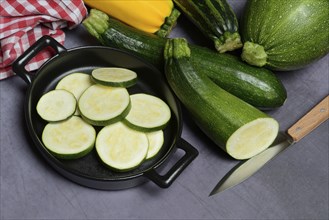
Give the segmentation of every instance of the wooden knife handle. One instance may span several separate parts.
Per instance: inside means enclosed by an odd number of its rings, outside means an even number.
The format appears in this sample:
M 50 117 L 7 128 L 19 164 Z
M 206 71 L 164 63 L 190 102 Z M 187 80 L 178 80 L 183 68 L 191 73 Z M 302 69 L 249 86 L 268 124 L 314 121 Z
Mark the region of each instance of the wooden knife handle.
M 294 142 L 298 142 L 300 140 L 325 121 L 329 118 L 329 95 L 325 98 L 318 104 L 305 115 L 289 128 L 287 132 L 292 138 Z

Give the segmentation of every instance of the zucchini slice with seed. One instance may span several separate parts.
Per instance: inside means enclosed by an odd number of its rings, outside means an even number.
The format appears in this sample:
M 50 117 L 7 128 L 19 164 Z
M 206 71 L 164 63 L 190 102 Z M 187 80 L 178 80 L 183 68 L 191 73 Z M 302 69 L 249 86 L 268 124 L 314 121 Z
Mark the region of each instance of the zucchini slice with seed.
M 149 147 L 146 159 L 149 159 L 155 156 L 160 150 L 164 143 L 164 134 L 162 130 L 158 130 L 160 131 L 157 131 L 146 133 L 149 143 Z
M 53 123 L 48 123 L 45 127 L 42 134 L 42 140 L 46 148 L 55 156 L 62 159 L 76 159 L 84 156 L 90 152 L 93 149 L 96 137 L 96 132 L 93 126 L 90 125 L 77 116 L 73 116 L 67 120 L 61 122 Z
M 73 94 L 65 90 L 52 90 L 42 95 L 37 104 L 36 109 L 41 118 L 49 122 L 54 122 L 61 121 L 67 119 L 73 115 L 76 110 L 77 103 L 76 99 Z
M 163 129 L 169 121 L 171 116 L 171 112 L 169 107 L 164 101 L 157 97 L 150 95 L 142 93 L 137 93 L 139 94 L 134 94 L 130 96 L 131 102 L 131 109 L 127 116 L 125 117 L 124 121 L 126 124 L 134 129 L 145 132 L 149 132 Z
M 92 85 L 94 84 L 90 77 L 90 75 L 85 73 L 80 73 L 76 72 L 66 76 L 59 81 L 55 89 L 61 89 L 66 90 L 70 92 L 75 96 L 76 100 L 79 100 L 80 97 L 84 91 Z M 79 115 L 78 108 L 77 111 L 76 110 L 75 115 Z
M 104 164 L 113 169 L 117 171 L 127 171 L 132 169 L 136 167 L 142 163 L 145 159 L 148 151 L 148 145 L 149 147 L 148 139 L 145 133 L 134 130 L 130 128 L 120 121 L 116 123 L 112 124 L 105 127 L 98 133 L 95 146 L 97 153 Z
M 84 120 L 92 125 L 99 126 L 105 126 L 111 123 L 114 123 L 124 118 L 128 113 L 130 109 L 130 97 L 128 92 L 126 88 L 121 88 L 109 87 L 97 84 L 95 84 L 87 89 L 81 96 L 78 102 L 78 107 L 81 115 Z
M 137 76 L 136 72 L 133 71 L 125 68 L 120 68 L 110 67 L 108 68 L 98 68 L 93 70 L 92 73 L 91 77 L 94 82 L 104 85 L 108 86 L 119 87 L 129 87 L 134 85 L 137 81 Z

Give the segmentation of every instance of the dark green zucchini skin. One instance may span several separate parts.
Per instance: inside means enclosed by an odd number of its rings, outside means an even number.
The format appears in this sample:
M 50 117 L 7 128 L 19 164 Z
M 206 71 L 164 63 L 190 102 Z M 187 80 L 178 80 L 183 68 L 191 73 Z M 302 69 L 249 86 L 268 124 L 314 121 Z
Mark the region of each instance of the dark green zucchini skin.
M 238 22 L 236 16 L 234 12 L 226 0 L 173 0 L 177 6 L 199 29 L 204 35 L 213 41 L 216 49 L 218 51 L 221 53 L 228 51 L 232 51 L 242 47 L 241 37 L 238 31 Z
M 241 30 L 241 34 L 245 45 L 243 49 L 242 58 L 252 65 L 261 66 L 265 66 L 273 70 L 284 71 L 293 70 L 302 68 L 326 55 L 329 51 L 329 0 L 249 0 L 246 6 Z M 253 55 L 258 53 L 258 59 Z M 260 47 L 255 49 L 258 44 Z
M 261 108 L 273 108 L 282 106 L 287 98 L 287 94 L 284 86 L 274 73 L 264 68 L 253 67 L 243 62 L 233 55 L 217 53 L 213 50 L 195 45 L 191 44 L 189 46 L 192 52 L 191 59 L 195 66 L 201 72 L 208 76 L 217 84 L 224 89 L 254 106 Z M 165 44 L 167 39 L 159 37 L 155 35 L 149 34 L 130 27 L 115 19 L 107 17 L 105 19 L 103 14 L 98 16 L 91 12 L 89 17 L 83 23 L 89 32 L 94 36 L 104 45 L 121 49 L 136 55 L 146 60 L 161 70 L 164 68 L 164 58 L 163 53 Z
M 282 106 L 287 98 L 287 93 L 285 87 L 277 76 L 270 70 L 263 68 L 254 67 L 250 65 L 247 65 L 238 58 L 232 55 L 215 53 L 207 48 L 199 47 L 190 44 L 190 47 L 192 52 L 191 59 L 196 69 L 200 72 L 208 76 L 215 83 L 228 92 L 242 99 L 252 105 L 261 109 L 274 108 Z
M 224 90 L 217 85 L 208 77 L 196 69 L 191 58 L 193 53 L 188 46 L 187 41 L 183 38 L 174 38 L 167 41 L 164 51 L 165 63 L 165 75 L 170 86 L 183 104 L 191 114 L 194 120 L 200 128 L 206 134 L 220 147 L 226 152 L 226 142 L 232 134 L 243 125 L 259 118 L 266 118 L 270 116 L 252 106 L 240 99 Z

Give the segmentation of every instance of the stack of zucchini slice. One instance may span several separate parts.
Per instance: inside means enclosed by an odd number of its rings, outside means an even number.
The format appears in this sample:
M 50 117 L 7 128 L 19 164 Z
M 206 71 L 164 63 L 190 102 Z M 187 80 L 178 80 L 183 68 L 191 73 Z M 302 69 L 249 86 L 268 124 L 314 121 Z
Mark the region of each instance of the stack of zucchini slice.
M 145 160 L 154 157 L 160 150 L 164 142 L 164 134 L 163 130 L 167 125 L 171 117 L 171 111 L 168 105 L 161 99 L 155 96 L 145 93 L 129 94 L 127 88 L 134 86 L 137 82 L 137 72 L 124 68 L 110 67 L 108 68 L 95 68 L 90 75 L 85 73 L 74 73 L 66 76 L 60 80 L 55 89 L 43 94 L 37 104 L 37 111 L 41 118 L 48 122 L 42 133 L 42 140 L 46 148 L 55 156 L 61 159 L 78 159 L 88 154 L 95 146 L 98 156 L 105 165 L 117 171 L 126 171 L 137 167 Z M 101 128 L 96 133 L 96 127 Z

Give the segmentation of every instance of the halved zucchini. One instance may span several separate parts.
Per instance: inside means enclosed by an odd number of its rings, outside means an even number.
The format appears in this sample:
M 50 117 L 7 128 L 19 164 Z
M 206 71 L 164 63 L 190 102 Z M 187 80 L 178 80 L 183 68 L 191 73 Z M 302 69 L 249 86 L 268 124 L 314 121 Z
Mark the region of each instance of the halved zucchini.
M 206 75 L 200 72 L 191 61 L 191 51 L 187 43 L 186 39 L 171 39 L 167 41 L 164 55 L 166 60 L 165 73 L 169 84 L 177 96 L 191 114 L 196 123 L 205 134 L 232 157 L 240 160 L 247 159 L 259 153 L 269 147 L 276 137 L 279 130 L 279 123 L 271 116 L 238 98 L 220 87 L 210 78 Z
M 73 116 L 67 120 L 61 122 L 53 123 L 48 123 L 45 127 L 42 134 L 42 140 L 46 148 L 55 156 L 59 158 L 66 159 L 76 159 L 84 156 L 90 152 L 93 148 L 95 142 L 96 136 L 96 132 L 94 128 L 90 125 L 77 116 Z
M 139 94 L 134 94 L 130 96 L 131 102 L 131 109 L 126 117 L 125 116 L 124 122 L 129 126 L 137 130 L 148 132 L 164 129 L 169 121 L 171 116 L 171 112 L 169 107 L 164 101 L 159 98 L 152 95 L 147 94 L 143 93 L 137 93 Z
M 226 150 L 229 155 L 234 155 L 235 158 L 240 159 L 247 159 L 252 157 L 256 155 L 264 150 L 270 146 L 275 139 L 277 135 L 279 128 L 279 123 L 274 119 L 269 117 L 267 118 L 259 118 L 252 121 L 246 124 L 239 128 L 231 135 L 227 141 L 226 146 Z
M 96 150 L 99 156 L 103 163 L 109 167 L 118 171 L 125 171 L 130 170 L 136 167 L 142 163 L 146 157 L 148 150 L 148 146 L 149 146 L 147 137 L 145 133 L 134 130 L 130 128 L 120 121 L 102 128 L 98 134 L 96 140 Z
M 114 123 L 124 118 L 128 113 L 130 109 L 130 97 L 128 92 L 126 88 L 119 88 L 111 87 L 95 84 L 87 89 L 81 96 L 78 103 L 79 110 L 83 119 L 87 122 L 93 125 L 98 126 L 105 126 L 111 123 Z
M 108 86 L 119 87 L 129 87 L 134 85 L 137 81 L 137 75 L 134 71 L 124 68 L 108 67 L 110 68 L 98 68 L 93 70 L 91 76 L 92 80 L 97 83 Z
M 37 104 L 36 109 L 39 115 L 45 120 L 49 122 L 55 122 L 64 120 L 72 116 L 76 110 L 77 103 L 76 99 L 73 94 L 65 90 L 52 90 L 42 95 Z

